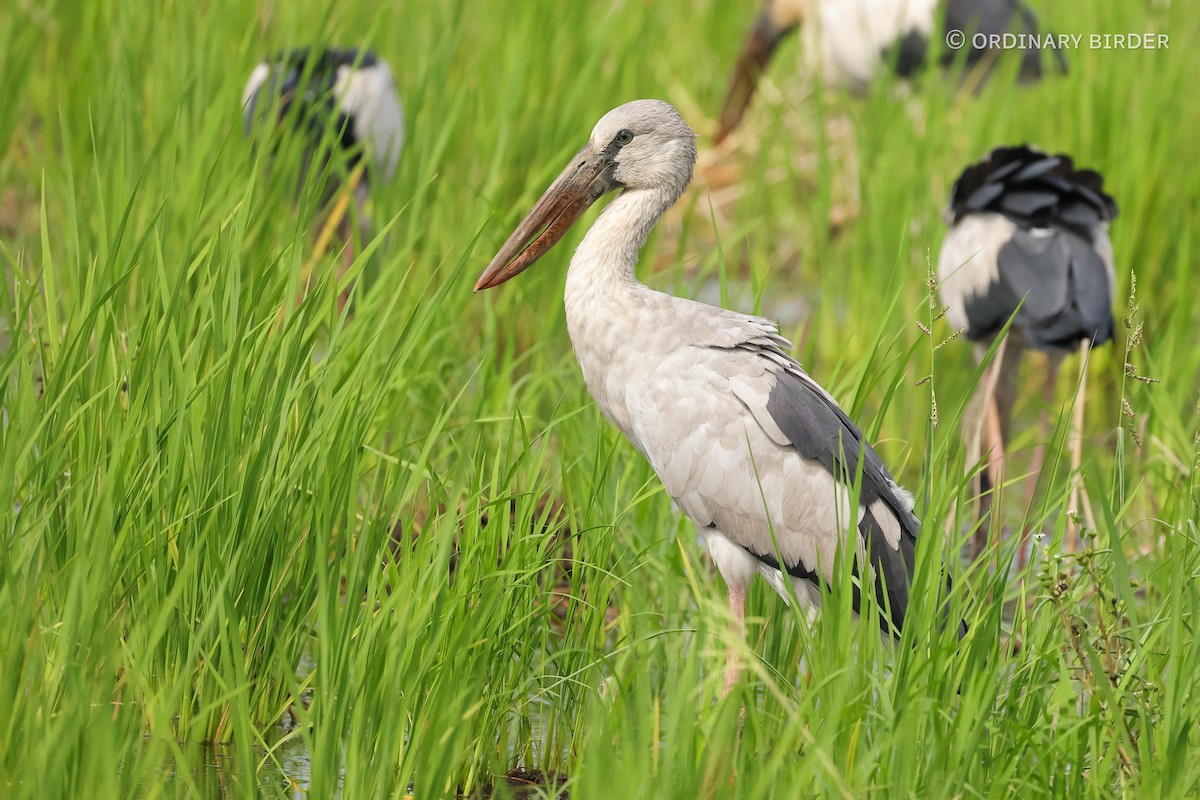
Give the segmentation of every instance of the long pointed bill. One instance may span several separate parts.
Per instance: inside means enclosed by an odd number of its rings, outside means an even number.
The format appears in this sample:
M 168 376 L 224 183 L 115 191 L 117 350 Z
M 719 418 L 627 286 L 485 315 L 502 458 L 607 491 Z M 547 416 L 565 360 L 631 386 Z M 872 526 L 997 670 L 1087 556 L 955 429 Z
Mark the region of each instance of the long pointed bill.
M 796 24 L 781 26 L 773 20 L 768 10 L 764 9 L 757 17 L 749 33 L 733 72 L 719 120 L 719 128 L 714 141 L 719 145 L 740 122 L 754 94 L 758 80 L 779 43 L 788 33 L 796 28 Z
M 605 153 L 593 153 L 589 145 L 581 150 L 552 184 L 510 236 L 475 284 L 474 291 L 495 287 L 509 280 L 528 268 L 553 247 L 592 204 L 613 187 L 604 174 L 609 162 Z

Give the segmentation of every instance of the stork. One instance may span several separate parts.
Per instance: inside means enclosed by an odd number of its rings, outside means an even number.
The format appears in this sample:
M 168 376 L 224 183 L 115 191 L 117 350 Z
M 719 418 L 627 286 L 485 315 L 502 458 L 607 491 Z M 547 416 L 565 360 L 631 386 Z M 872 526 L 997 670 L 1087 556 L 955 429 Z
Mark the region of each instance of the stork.
M 301 47 L 279 53 L 254 67 L 242 96 L 245 131 L 248 137 L 265 111 L 277 110 L 279 122 L 296 122 L 307 141 L 300 175 L 327 168 L 336 158 L 337 172 L 348 175 L 361 237 L 366 240 L 371 228 L 366 206 L 372 183 L 390 181 L 396 172 L 404 142 L 404 115 L 388 63 L 373 52 L 347 48 Z M 352 261 L 353 241 L 344 223 L 345 202 L 336 205 L 326 229 L 340 228 L 347 245 L 343 255 Z
M 911 77 L 925 66 L 930 39 L 935 31 L 940 0 L 765 0 L 750 30 L 731 78 L 720 117 L 716 143 L 720 143 L 737 127 L 750 103 L 758 80 L 780 42 L 800 26 L 815 27 L 815 35 L 807 35 L 827 82 L 863 92 L 873 76 L 888 64 L 902 77 Z M 944 29 L 946 41 L 961 50 L 948 49 L 940 59 L 943 66 L 952 66 L 965 51 L 965 66 L 971 69 L 993 54 L 989 37 L 1012 31 L 1035 35 L 1039 29 L 1033 12 L 1017 0 L 945 0 Z M 1019 75 L 1021 80 L 1036 80 L 1042 76 L 1041 49 L 1024 49 Z M 1067 66 L 1059 50 L 1054 51 L 1057 64 L 1064 73 Z
M 1113 335 L 1114 259 L 1107 228 L 1118 212 L 1114 199 L 1103 191 L 1103 178 L 1097 171 L 1076 168 L 1068 154 L 1048 155 L 1027 145 L 996 148 L 981 161 L 966 168 L 953 185 L 945 218 L 949 228 L 942 244 L 937 267 L 939 292 L 951 324 L 975 344 L 975 356 L 981 363 L 998 333 L 1013 319 L 1008 335 L 985 372 L 974 405 L 975 432 L 968 432 L 968 452 L 977 459 L 979 438 L 988 457 L 981 494 L 985 514 L 1001 481 L 1022 352 L 1028 349 L 1044 351 L 1047 357 L 1040 439 L 1034 458 L 1033 479 L 1040 472 L 1058 370 L 1067 352 L 1081 350 L 1081 395 L 1076 399 L 1072 461 L 1073 472 L 1079 467 L 1086 358 L 1089 348 L 1109 342 Z M 979 526 L 975 549 L 981 551 L 994 518 Z M 1017 564 L 1024 564 L 1025 549 L 1022 545 Z
M 820 605 L 823 585 L 832 581 L 839 547 L 858 555 L 858 569 L 873 572 L 883 631 L 897 636 L 908 612 L 918 524 L 911 495 L 896 484 L 880 458 L 836 402 L 788 353 L 790 345 L 773 322 L 652 290 L 637 280 L 634 265 L 651 229 L 683 193 L 696 159 L 695 134 L 672 106 L 659 100 L 636 100 L 608 112 L 595 126 L 588 140 L 504 244 L 475 284 L 476 291 L 498 286 L 531 266 L 555 245 L 588 207 L 609 192 L 620 191 L 590 228 L 571 259 L 564 290 L 568 330 L 586 385 L 604 414 L 646 458 L 679 508 L 697 525 L 728 590 L 728 603 L 739 631 L 743 630 L 745 593 L 755 574 L 762 575 L 786 600 L 793 592 L 809 611 Z M 728 648 L 725 694 L 735 685 L 740 671 L 736 648 Z M 856 612 L 863 602 L 856 585 L 852 590 Z

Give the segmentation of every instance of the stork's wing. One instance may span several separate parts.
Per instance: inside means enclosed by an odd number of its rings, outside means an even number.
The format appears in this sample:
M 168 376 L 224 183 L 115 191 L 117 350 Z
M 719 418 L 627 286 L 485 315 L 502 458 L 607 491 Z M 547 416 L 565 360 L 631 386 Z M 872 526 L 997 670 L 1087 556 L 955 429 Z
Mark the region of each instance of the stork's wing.
M 685 347 L 653 377 L 650 391 L 629 397 L 630 407 L 638 410 L 632 438 L 649 458 L 672 497 L 699 526 L 714 528 L 763 564 L 818 585 L 833 578 L 838 547 L 851 547 L 874 574 L 876 597 L 891 613 L 891 621 L 882 620 L 885 630 L 902 626 L 908 605 L 908 586 L 913 570 L 917 521 L 910 496 L 897 486 L 880 459 L 835 401 L 782 350 L 782 339 L 756 318 L 742 318 L 745 322 L 741 344 Z M 853 588 L 854 610 L 862 608 L 858 587 Z M 850 503 L 858 484 L 857 507 Z
M 1014 324 L 1036 348 L 1074 348 L 1081 338 L 1091 339 L 1094 345 L 1105 344 L 1113 335 L 1112 301 L 1113 277 L 1107 233 L 1096 231 L 1096 246 L 1068 228 L 1021 229 L 998 215 L 977 215 L 953 227 L 945 239 L 939 268 L 942 296 L 951 308 L 952 323 L 966 325 L 968 338 L 978 341 L 996 334 L 1016 312 Z M 981 233 L 981 227 L 996 225 L 997 235 Z
M 1111 247 L 1106 226 L 1119 213 L 1113 198 L 1103 191 L 1103 176 L 1092 170 L 1078 169 L 1065 153 L 1051 156 L 1027 146 L 995 148 L 985 159 L 965 169 L 952 188 L 947 217 L 950 227 L 943 244 L 938 267 L 940 290 L 954 325 L 967 328 L 968 339 L 981 340 L 995 334 L 1016 311 L 1015 325 L 1038 348 L 1073 348 L 1082 337 L 1101 345 L 1111 337 L 1113 328 L 1111 309 L 1114 281 Z
M 919 524 L 912 510 L 912 501 L 895 482 L 877 454 L 854 424 L 827 393 L 793 362 L 793 366 L 774 373 L 775 383 L 764 403 L 738 396 L 770 436 L 772 424 L 801 457 L 819 463 L 835 481 L 850 490 L 856 484 L 861 464 L 858 530 L 861 550 L 866 553 L 875 576 L 876 597 L 882 607 L 889 609 L 896 628 L 902 627 L 908 604 L 908 588 L 915 562 L 915 539 Z M 857 612 L 861 601 L 856 587 L 854 603 Z
M 953 225 L 969 215 L 992 212 L 1003 215 L 1022 228 L 1072 228 L 1087 238 L 1097 227 L 1114 219 L 1118 212 L 1115 200 L 1103 191 L 1103 177 L 1094 170 L 1075 168 L 1072 158 L 1064 153 L 1051 156 L 1027 145 L 995 148 L 981 161 L 967 167 L 953 184 L 948 211 Z
M 1018 230 L 1011 241 L 999 251 L 999 272 L 1012 294 L 1026 297 L 1017 318 L 1035 346 L 1069 348 L 1075 346 L 1081 338 L 1088 338 L 1096 345 L 1106 343 L 1113 336 L 1112 297 L 1112 269 L 1093 245 L 1071 231 L 1055 230 L 1051 232 Z

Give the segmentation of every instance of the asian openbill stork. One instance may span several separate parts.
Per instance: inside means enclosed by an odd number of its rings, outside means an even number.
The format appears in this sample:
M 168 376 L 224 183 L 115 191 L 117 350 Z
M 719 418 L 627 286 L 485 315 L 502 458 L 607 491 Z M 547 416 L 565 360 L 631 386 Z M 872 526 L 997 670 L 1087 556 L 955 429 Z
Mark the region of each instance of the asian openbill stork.
M 396 172 L 404 142 L 404 115 L 388 63 L 371 51 L 348 48 L 303 47 L 281 52 L 256 66 L 247 81 L 242 100 L 245 130 L 248 137 L 265 114 L 277 113 L 277 124 L 295 123 L 305 140 L 300 176 L 332 167 L 333 193 L 340 188 L 339 179 L 348 176 L 361 238 L 368 238 L 370 227 L 366 206 L 371 184 L 390 181 Z M 327 229 L 340 228 L 347 245 L 343 256 L 353 260 L 353 238 L 344 222 L 345 201 L 335 205 Z
M 943 40 L 952 31 L 961 32 L 963 45 L 960 50 L 946 48 L 939 61 L 945 67 L 961 62 L 971 71 L 983 61 L 988 66 L 997 54 L 984 45 L 990 40 L 976 37 L 1012 33 L 1037 34 L 1039 25 L 1032 11 L 1017 0 L 764 0 L 733 71 L 720 117 L 716 142 L 720 144 L 739 123 L 749 105 L 760 76 L 780 42 L 792 31 L 805 27 L 809 45 L 815 48 L 825 81 L 861 92 L 881 69 L 889 65 L 902 77 L 911 77 L 925 66 L 931 40 L 943 6 Z M 1024 49 L 1019 75 L 1023 81 L 1040 79 L 1043 71 L 1041 49 Z M 1060 71 L 1066 72 L 1066 63 L 1059 50 L 1052 51 Z
M 1070 155 L 1048 155 L 1027 145 L 996 148 L 981 161 L 966 168 L 953 186 L 945 215 L 948 228 L 938 259 L 938 287 L 951 324 L 975 344 L 976 359 L 983 360 L 996 336 L 1012 318 L 1011 328 L 986 370 L 973 404 L 973 428 L 967 431 L 969 458 L 978 459 L 980 438 L 988 460 L 981 492 L 983 514 L 992 506 L 992 495 L 1001 484 L 1013 406 L 1017 394 L 1020 357 L 1027 348 L 1043 351 L 1047 357 L 1041 435 L 1034 459 L 1033 479 L 1040 473 L 1058 369 L 1067 352 L 1081 350 L 1080 396 L 1076 398 L 1071 469 L 1079 467 L 1087 352 L 1113 337 L 1114 260 L 1107 228 L 1118 212 L 1114 199 L 1103 191 L 1103 178 L 1096 170 L 1076 169 Z M 989 518 L 978 529 L 975 550 L 981 550 L 995 521 Z M 1024 540 L 1017 563 L 1025 563 Z
M 696 161 L 695 134 L 672 106 L 658 100 L 637 100 L 618 107 L 599 119 L 590 137 L 501 248 L 476 283 L 476 291 L 497 286 L 525 270 L 553 247 L 590 205 L 609 192 L 620 191 L 587 232 L 571 260 L 565 287 L 565 320 L 587 387 L 603 412 L 650 463 L 676 504 L 698 527 L 728 588 L 729 605 L 740 631 L 743 626 L 745 590 L 758 573 L 787 599 L 787 580 L 809 610 L 820 604 L 823 584 L 832 581 L 839 546 L 857 555 L 857 568 L 873 571 L 883 630 L 896 636 L 908 613 L 918 525 L 911 495 L 895 482 L 878 455 L 832 397 L 787 353 L 790 347 L 773 322 L 654 291 L 636 280 L 635 263 L 651 229 L 683 193 Z M 727 651 L 726 694 L 740 674 L 736 648 Z M 856 611 L 862 600 L 856 584 L 852 591 Z M 861 477 L 856 504 L 853 485 Z

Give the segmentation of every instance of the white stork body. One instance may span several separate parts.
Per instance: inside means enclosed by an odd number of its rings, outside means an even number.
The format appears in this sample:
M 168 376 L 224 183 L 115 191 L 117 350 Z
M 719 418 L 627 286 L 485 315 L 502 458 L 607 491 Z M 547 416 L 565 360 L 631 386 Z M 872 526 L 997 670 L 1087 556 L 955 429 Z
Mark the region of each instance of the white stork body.
M 873 450 L 833 400 L 784 350 L 790 346 L 771 321 L 656 292 L 637 281 L 634 271 L 638 252 L 658 219 L 677 200 L 690 178 L 695 158 L 694 135 L 671 105 L 644 99 L 614 109 L 597 124 L 590 141 L 526 217 L 479 280 L 476 289 L 493 287 L 523 270 L 549 249 L 590 204 L 611 189 L 623 189 L 593 224 L 572 258 L 565 289 L 567 327 L 588 388 L 605 414 L 649 461 L 669 494 L 706 537 L 713 558 L 729 588 L 731 608 L 740 622 L 745 589 L 757 571 L 786 598 L 785 574 L 803 603 L 818 605 L 821 585 L 833 580 L 838 548 L 850 548 L 876 577 L 875 594 L 891 615 L 880 624 L 893 634 L 902 625 L 907 606 L 917 527 L 911 496 L 896 485 Z M 857 509 L 850 502 L 861 463 L 861 487 Z M 732 660 L 727 687 L 736 679 L 736 660 Z M 861 599 L 855 588 L 855 610 Z
M 614 200 L 589 231 L 571 261 L 565 293 L 567 327 L 587 387 L 603 412 L 648 460 L 676 504 L 702 530 L 716 564 L 731 589 L 743 590 L 757 570 L 786 598 L 781 572 L 753 555 L 774 556 L 777 544 L 784 564 L 798 566 L 831 579 L 837 544 L 858 525 L 859 513 L 851 517 L 850 491 L 819 463 L 803 458 L 771 418 L 766 405 L 780 373 L 786 373 L 832 404 L 833 400 L 782 350 L 790 346 L 772 322 L 655 291 L 638 282 L 633 272 L 637 250 L 662 211 L 653 195 L 629 191 Z M 893 512 L 881 513 L 890 548 L 898 548 L 901 527 Z M 814 581 L 795 579 L 796 595 L 817 604 L 820 596 Z
M 962 63 L 969 69 L 981 67 L 985 75 L 1000 52 L 996 45 L 1004 33 L 1038 34 L 1037 18 L 1020 0 L 762 0 L 760 11 L 750 29 L 732 73 L 715 138 L 718 144 L 738 125 L 751 100 L 760 74 L 765 70 L 776 48 L 791 32 L 800 28 L 808 61 L 817 67 L 826 83 L 864 93 L 873 78 L 890 67 L 902 78 L 910 78 L 935 61 L 947 67 Z M 1019 79 L 1023 81 L 1037 80 L 1043 74 L 1042 51 L 1034 46 L 1023 51 Z M 1066 73 L 1066 63 L 1058 49 L 1051 52 L 1059 70 Z M 957 48 L 936 44 L 941 38 Z M 940 23 L 943 36 L 935 35 Z
M 933 33 L 938 0 L 823 0 L 816 4 L 816 25 L 804 33 L 809 40 L 806 52 L 820 52 L 820 67 L 827 82 L 858 91 L 864 91 L 872 77 L 886 67 L 890 49 L 907 41 L 909 64 L 899 72 L 904 75 L 924 59 L 924 50 Z

